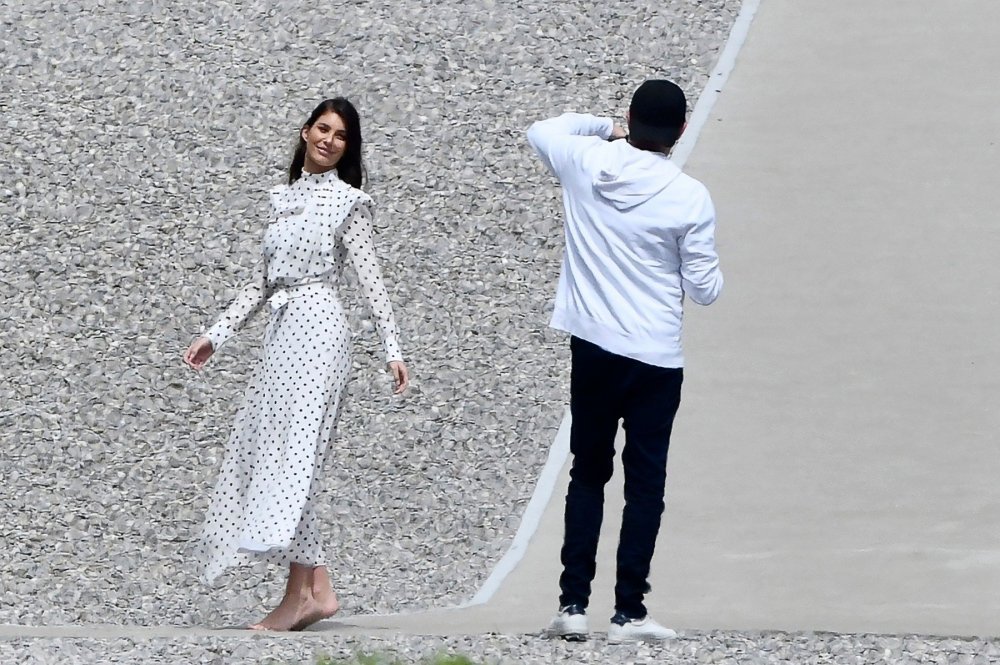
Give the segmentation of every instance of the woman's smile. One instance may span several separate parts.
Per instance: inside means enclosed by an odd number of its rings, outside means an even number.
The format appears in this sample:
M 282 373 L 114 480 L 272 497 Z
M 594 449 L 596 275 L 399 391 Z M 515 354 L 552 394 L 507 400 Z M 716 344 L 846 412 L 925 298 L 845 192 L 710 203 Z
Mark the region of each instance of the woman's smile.
M 306 144 L 306 153 L 304 163 L 305 171 L 319 173 L 335 168 L 343 155 L 346 148 L 347 140 L 345 123 L 337 113 L 330 111 L 321 116 L 314 124 L 302 129 L 301 135 Z

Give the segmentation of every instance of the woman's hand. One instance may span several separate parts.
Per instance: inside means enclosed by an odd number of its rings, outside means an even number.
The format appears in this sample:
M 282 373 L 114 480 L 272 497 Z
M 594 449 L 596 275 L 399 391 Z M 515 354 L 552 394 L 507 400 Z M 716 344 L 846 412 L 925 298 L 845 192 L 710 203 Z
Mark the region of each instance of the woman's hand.
M 395 387 L 393 394 L 401 394 L 409 385 L 408 371 L 404 362 L 400 361 L 392 361 L 388 363 L 388 367 L 394 377 Z
M 193 340 L 184 355 L 183 359 L 186 364 L 196 370 L 201 370 L 215 351 L 210 340 L 207 337 L 201 336 Z

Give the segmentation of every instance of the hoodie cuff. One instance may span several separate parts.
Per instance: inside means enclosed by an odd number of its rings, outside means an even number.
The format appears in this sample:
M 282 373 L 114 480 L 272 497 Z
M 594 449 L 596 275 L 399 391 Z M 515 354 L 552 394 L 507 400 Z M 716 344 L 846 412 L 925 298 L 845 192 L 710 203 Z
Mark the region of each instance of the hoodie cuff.
M 598 128 L 598 136 L 607 141 L 611 136 L 614 129 L 614 120 L 611 118 L 606 118 L 602 117 L 597 119 L 603 124 Z

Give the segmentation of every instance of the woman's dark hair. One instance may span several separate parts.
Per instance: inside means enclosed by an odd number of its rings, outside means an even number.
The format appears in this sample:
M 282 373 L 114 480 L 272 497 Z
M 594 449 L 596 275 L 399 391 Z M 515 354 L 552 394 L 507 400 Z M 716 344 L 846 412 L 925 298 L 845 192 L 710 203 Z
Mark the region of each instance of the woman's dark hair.
M 361 188 L 366 177 L 366 173 L 362 160 L 362 138 L 359 114 L 351 102 L 341 96 L 323 101 L 314 109 L 302 128 L 311 127 L 324 114 L 331 111 L 337 114 L 343 120 L 347 135 L 345 151 L 335 167 L 341 180 L 357 188 Z M 288 183 L 292 184 L 301 177 L 306 153 L 306 143 L 300 134 L 288 172 L 289 176 Z

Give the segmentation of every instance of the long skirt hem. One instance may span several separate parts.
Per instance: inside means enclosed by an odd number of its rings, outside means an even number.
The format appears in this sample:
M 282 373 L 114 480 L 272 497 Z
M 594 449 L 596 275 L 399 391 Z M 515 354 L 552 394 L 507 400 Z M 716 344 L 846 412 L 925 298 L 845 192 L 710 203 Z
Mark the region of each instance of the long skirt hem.
M 228 567 L 259 560 L 277 564 L 323 565 L 325 560 L 314 505 L 318 493 L 328 445 L 335 432 L 340 409 L 340 402 L 350 368 L 350 341 L 346 318 L 333 290 L 323 285 L 290 299 L 272 314 L 265 336 L 263 352 L 237 412 L 198 547 L 198 557 L 204 567 L 202 579 L 211 582 Z

